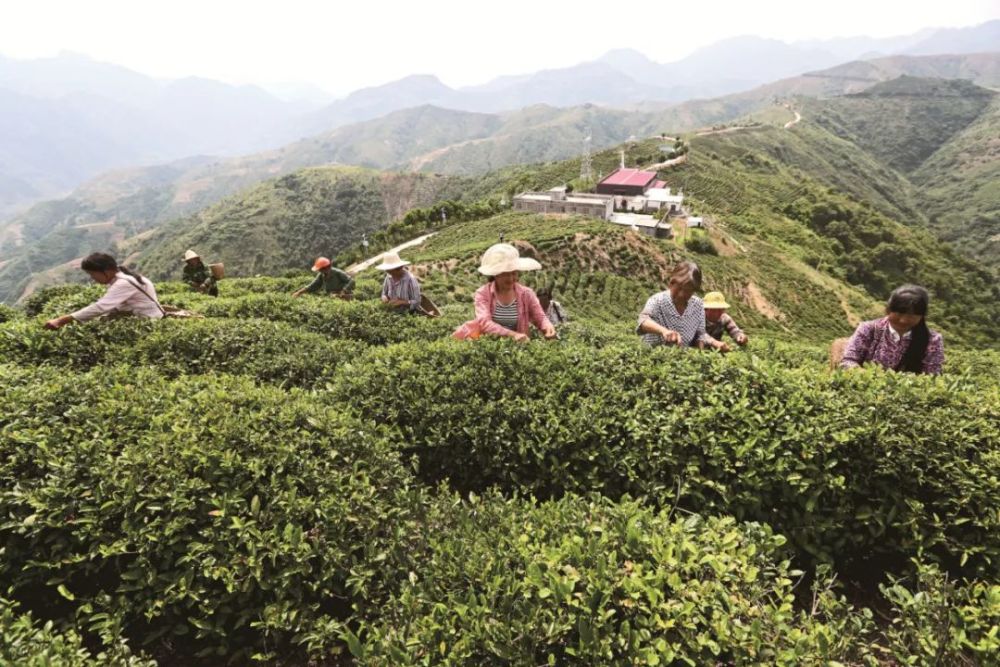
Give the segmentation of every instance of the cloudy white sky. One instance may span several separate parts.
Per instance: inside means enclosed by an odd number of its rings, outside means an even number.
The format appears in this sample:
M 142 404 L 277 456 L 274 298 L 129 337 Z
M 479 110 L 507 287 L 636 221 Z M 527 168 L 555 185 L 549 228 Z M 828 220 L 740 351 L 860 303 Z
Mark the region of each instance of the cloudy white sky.
M 308 82 L 337 94 L 417 73 L 435 74 L 450 86 L 481 84 L 496 76 L 570 65 L 597 57 L 613 48 L 634 47 L 661 63 L 676 60 L 703 46 L 728 37 L 751 34 L 791 41 L 861 35 L 883 37 L 911 33 L 926 27 L 964 27 L 1000 17 L 1000 0 L 787 0 L 664 2 L 513 0 L 362 0 L 358 1 L 256 0 L 10 0 L 0 10 L 0 54 L 18 58 L 47 57 L 66 49 L 164 78 L 196 75 L 237 83 Z

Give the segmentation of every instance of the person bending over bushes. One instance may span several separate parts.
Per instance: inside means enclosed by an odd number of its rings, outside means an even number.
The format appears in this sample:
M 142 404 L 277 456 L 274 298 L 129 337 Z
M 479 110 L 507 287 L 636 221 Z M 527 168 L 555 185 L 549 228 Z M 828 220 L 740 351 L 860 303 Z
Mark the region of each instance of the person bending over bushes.
M 331 261 L 325 257 L 318 257 L 311 270 L 317 273 L 316 278 L 309 285 L 294 292 L 291 297 L 297 298 L 304 293 L 316 293 L 320 292 L 346 300 L 351 300 L 355 281 L 350 275 L 338 268 L 333 267 Z
M 740 329 L 731 316 L 727 315 L 726 310 L 729 306 L 721 292 L 714 291 L 706 294 L 703 301 L 705 312 L 705 326 L 707 335 L 718 341 L 722 342 L 723 334 L 727 332 L 737 345 L 742 346 L 746 345 L 748 341 L 747 335 Z M 723 342 L 720 351 L 728 352 L 730 349 L 729 345 Z
M 682 261 L 673 268 L 668 284 L 668 289 L 649 298 L 639 316 L 636 332 L 648 346 L 667 345 L 676 345 L 682 348 L 695 347 L 701 349 L 706 346 L 721 350 L 727 346 L 706 334 L 704 303 L 693 294 L 701 288 L 702 276 L 700 268 L 692 261 Z
M 519 283 L 519 272 L 537 270 L 542 267 L 535 259 L 521 258 L 517 249 L 511 244 L 499 243 L 489 247 L 482 257 L 479 272 L 488 277 L 488 282 L 476 291 L 474 299 L 476 319 L 462 325 L 454 334 L 456 338 L 476 338 L 481 334 L 512 337 L 519 342 L 529 341 L 528 333 L 531 323 L 548 339 L 556 338 L 556 330 L 546 316 L 537 296 L 533 290 Z
M 70 314 L 61 316 L 46 322 L 44 326 L 48 329 L 58 329 L 73 322 L 84 322 L 100 317 L 134 316 L 151 319 L 159 319 L 164 316 L 164 312 L 158 301 L 155 288 L 151 281 L 123 266 L 119 266 L 113 257 L 104 253 L 92 253 L 81 262 L 81 267 L 95 282 L 108 286 L 107 293 L 96 302 Z
M 540 303 L 546 314 L 546 316 L 553 325 L 557 326 L 568 321 L 569 319 L 565 309 L 561 303 L 552 298 L 552 287 L 543 287 L 536 292 Z
M 219 294 L 217 282 L 211 270 L 204 263 L 200 256 L 193 250 L 189 249 L 184 256 L 183 281 L 190 287 L 197 292 L 206 293 L 216 298 Z
M 401 259 L 397 253 L 387 253 L 382 256 L 382 263 L 377 266 L 378 270 L 385 272 L 385 276 L 381 293 L 381 301 L 394 311 L 400 313 L 411 313 L 418 312 L 421 304 L 421 289 L 418 280 L 406 267 L 411 263 Z
M 923 287 L 908 284 L 897 288 L 890 296 L 886 308 L 886 316 L 880 319 L 861 322 L 848 342 L 838 366 L 845 369 L 860 367 L 867 362 L 872 362 L 886 369 L 913 373 L 940 374 L 944 358 L 942 334 L 930 330 L 925 322 L 929 303 L 929 294 Z

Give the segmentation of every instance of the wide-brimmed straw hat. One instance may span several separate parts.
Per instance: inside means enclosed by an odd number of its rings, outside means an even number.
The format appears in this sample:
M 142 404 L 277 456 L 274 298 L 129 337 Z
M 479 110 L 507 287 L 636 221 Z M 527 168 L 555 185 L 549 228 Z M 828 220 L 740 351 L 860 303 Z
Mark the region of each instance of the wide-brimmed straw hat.
M 190 249 L 185 252 L 184 257 L 184 261 L 186 262 L 192 259 L 196 259 L 201 258 L 194 250 Z
M 542 269 L 540 263 L 533 259 L 520 257 L 519 252 L 515 246 L 505 243 L 499 243 L 488 248 L 481 258 L 481 264 L 478 270 L 481 274 L 488 276 L 495 276 L 503 273 L 515 271 L 530 271 Z
M 402 260 L 398 254 L 390 252 L 382 255 L 382 263 L 376 266 L 375 268 L 381 271 L 388 271 L 406 266 L 411 263 L 408 261 Z
M 319 271 L 326 268 L 330 267 L 332 265 L 330 260 L 325 257 L 319 257 L 315 262 L 312 268 L 312 271 Z
M 720 292 L 714 291 L 716 292 L 710 292 L 706 294 L 703 300 L 704 308 L 707 309 L 727 309 L 731 306 L 725 301 L 724 295 Z

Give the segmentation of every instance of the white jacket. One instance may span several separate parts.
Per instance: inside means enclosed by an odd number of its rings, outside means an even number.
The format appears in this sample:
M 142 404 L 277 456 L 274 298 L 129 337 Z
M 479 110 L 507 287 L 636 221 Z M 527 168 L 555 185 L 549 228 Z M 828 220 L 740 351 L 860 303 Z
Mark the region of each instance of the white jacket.
M 74 319 L 80 322 L 85 322 L 103 315 L 114 312 L 125 312 L 142 318 L 158 319 L 163 317 L 163 312 L 160 307 L 157 298 L 155 288 L 150 281 L 146 280 L 140 285 L 137 280 L 119 271 L 103 296 L 98 301 L 71 314 Z

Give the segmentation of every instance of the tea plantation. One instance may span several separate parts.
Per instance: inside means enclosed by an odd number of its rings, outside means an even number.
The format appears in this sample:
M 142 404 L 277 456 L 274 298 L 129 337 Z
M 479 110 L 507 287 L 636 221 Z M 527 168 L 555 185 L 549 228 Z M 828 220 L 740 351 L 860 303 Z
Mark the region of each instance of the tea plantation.
M 200 311 L 205 319 L 152 322 L 121 320 L 43 331 L 41 322 L 92 300 L 100 288 L 64 287 L 39 292 L 21 309 L 0 309 L 0 664 L 35 665 L 308 665 L 1000 665 L 1000 354 L 949 348 L 945 374 L 935 379 L 872 371 L 829 373 L 823 341 L 843 331 L 819 310 L 795 337 L 784 323 L 761 318 L 750 347 L 727 356 L 644 349 L 632 332 L 635 313 L 657 278 L 654 268 L 629 278 L 577 271 L 583 258 L 553 249 L 551 269 L 530 279 L 551 283 L 576 317 L 554 342 L 452 341 L 448 334 L 470 315 L 475 278 L 460 265 L 424 280 L 445 313 L 440 319 L 394 316 L 379 307 L 375 276 L 360 279 L 356 302 L 287 296 L 305 277 L 226 280 L 218 300 L 187 292 L 180 284 L 159 284 L 162 301 Z M 444 237 L 420 250 L 432 266 L 463 240 Z

